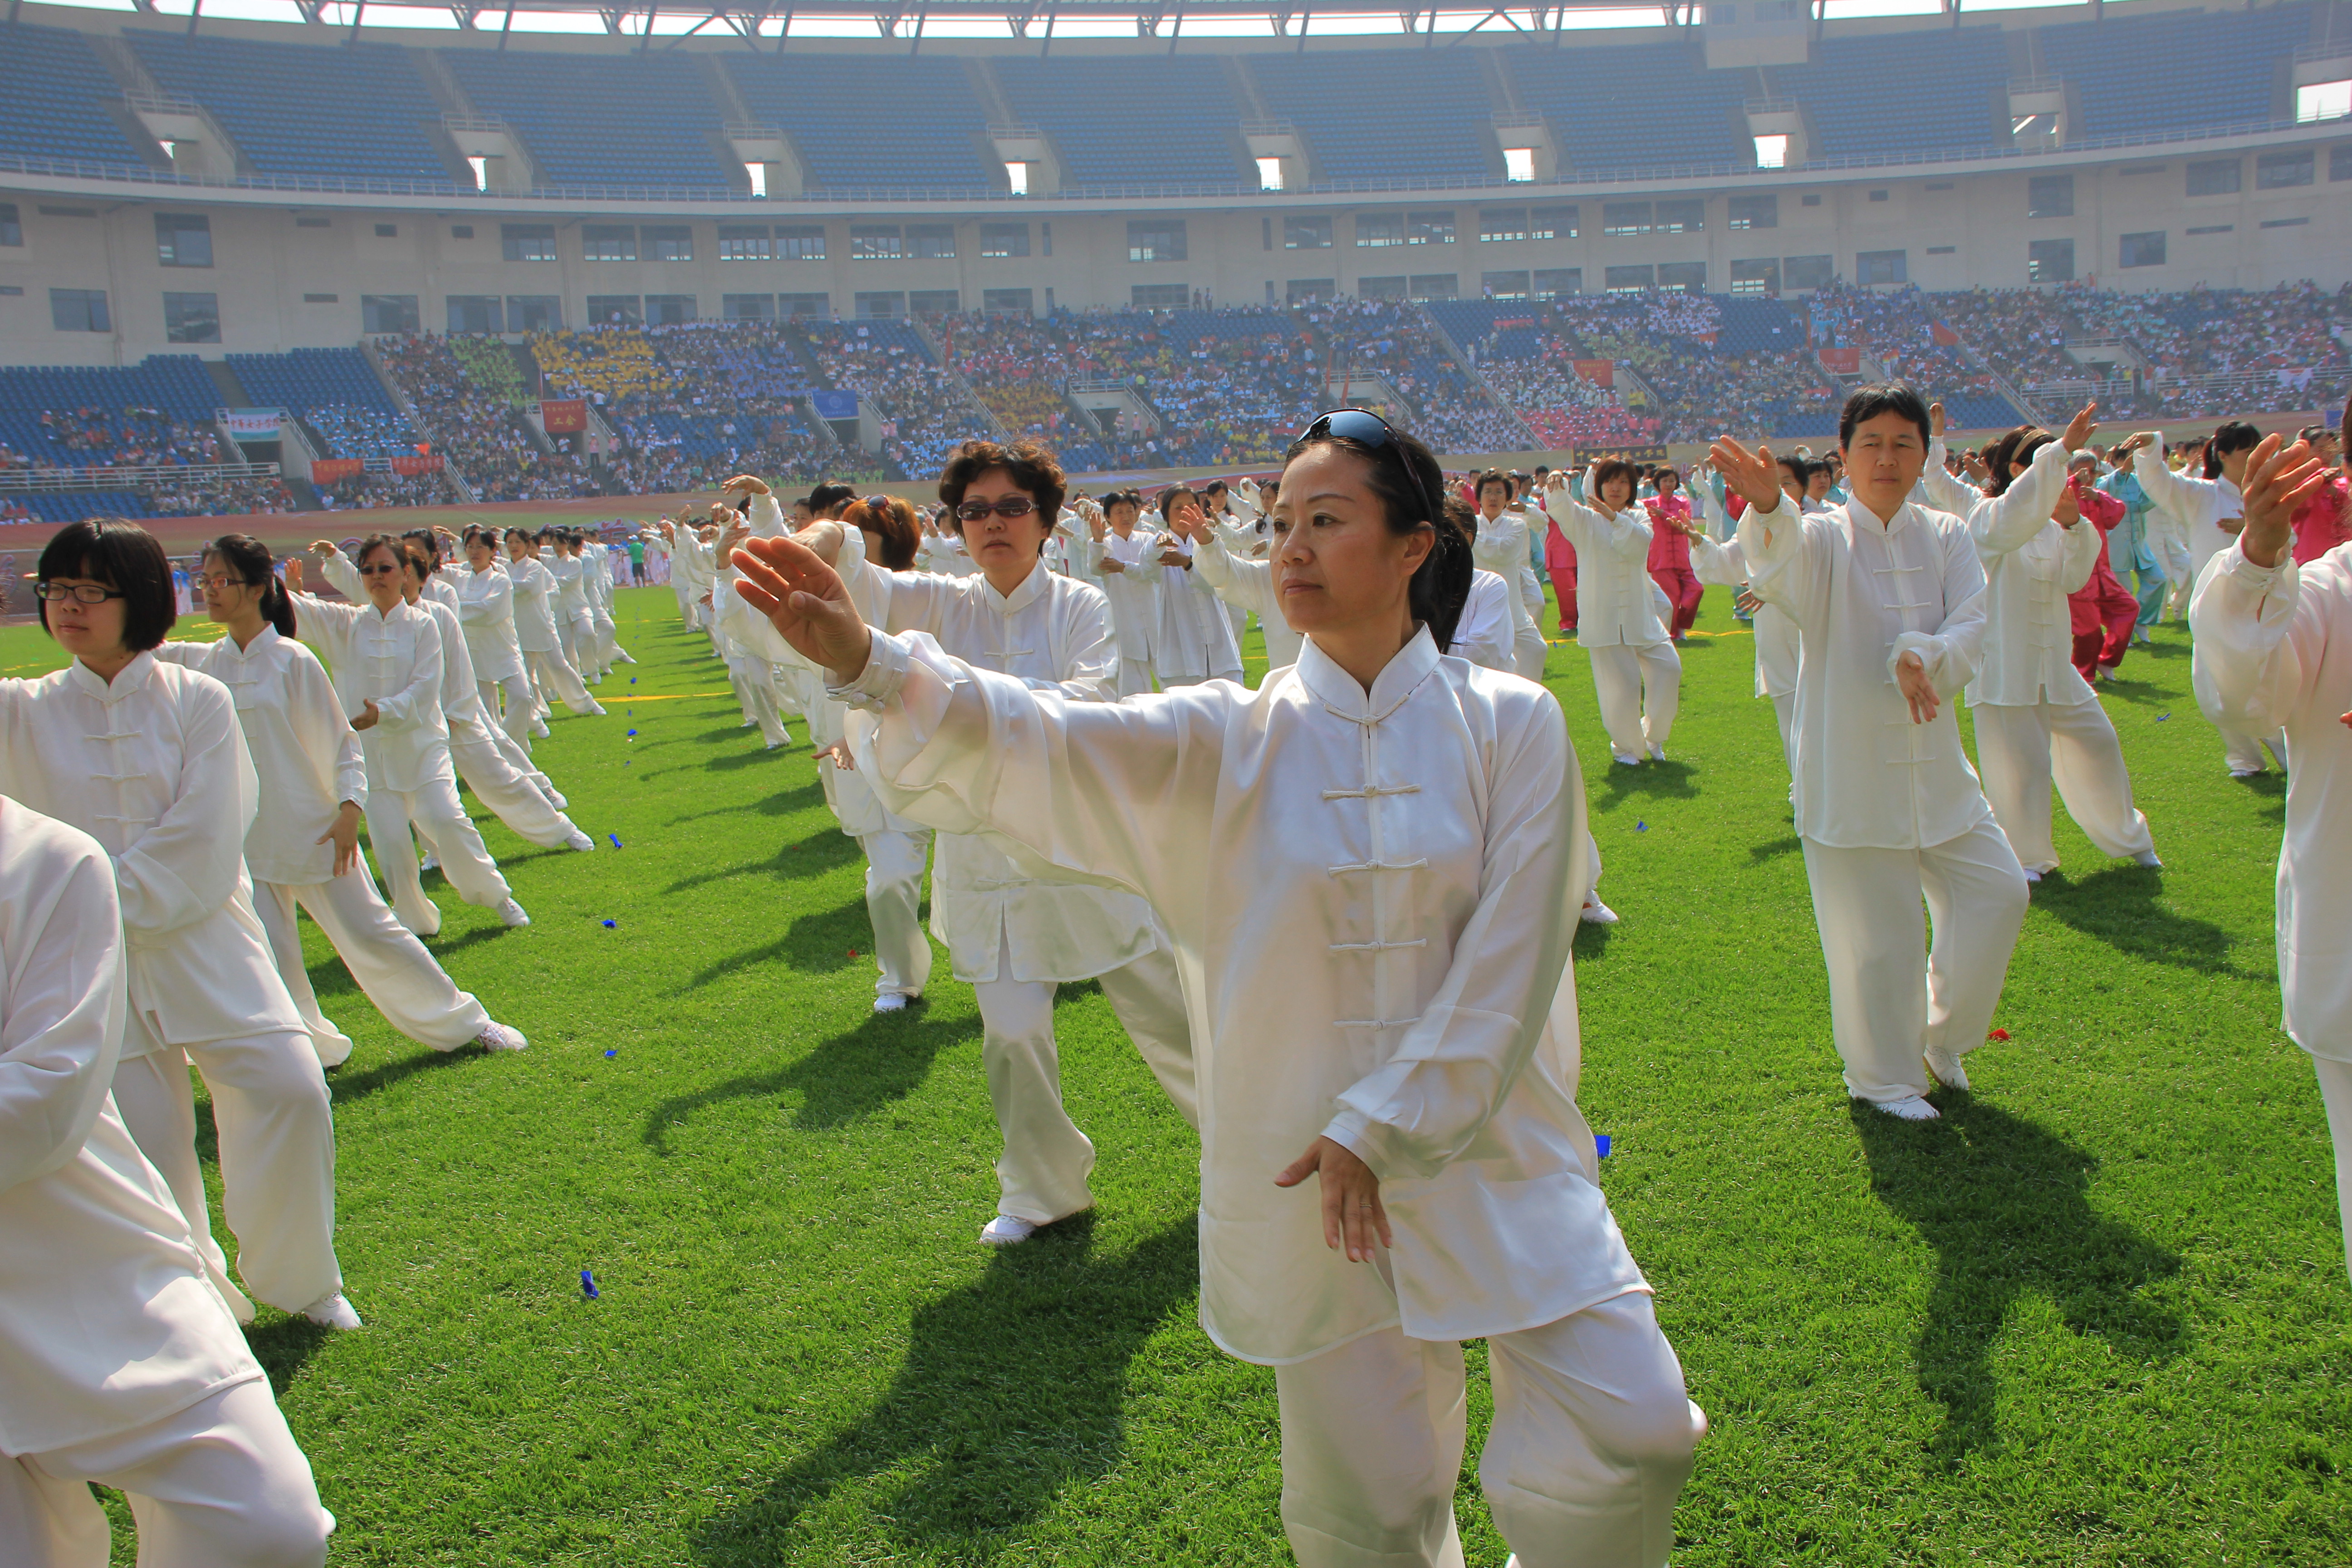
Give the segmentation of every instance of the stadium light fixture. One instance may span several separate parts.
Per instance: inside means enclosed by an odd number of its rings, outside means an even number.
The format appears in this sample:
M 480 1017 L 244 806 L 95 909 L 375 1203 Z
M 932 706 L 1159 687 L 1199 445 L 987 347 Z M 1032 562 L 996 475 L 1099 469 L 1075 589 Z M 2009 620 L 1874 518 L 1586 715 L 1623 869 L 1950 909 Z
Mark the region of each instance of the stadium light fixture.
M 1278 192 L 1284 188 L 1282 167 L 1282 160 L 1278 157 L 1258 157 L 1255 161 L 1257 169 L 1261 191 Z
M 2352 116 L 2352 79 L 2307 84 L 2298 87 L 2296 92 L 2296 119 L 2298 122 L 2314 122 Z
M 1535 179 L 1534 163 L 1534 149 L 1530 147 L 1506 147 L 1504 151 L 1507 182 L 1515 183 L 1531 182 Z
M 1756 163 L 1758 169 L 1780 169 L 1786 166 L 1790 136 L 1777 133 L 1753 136 Z

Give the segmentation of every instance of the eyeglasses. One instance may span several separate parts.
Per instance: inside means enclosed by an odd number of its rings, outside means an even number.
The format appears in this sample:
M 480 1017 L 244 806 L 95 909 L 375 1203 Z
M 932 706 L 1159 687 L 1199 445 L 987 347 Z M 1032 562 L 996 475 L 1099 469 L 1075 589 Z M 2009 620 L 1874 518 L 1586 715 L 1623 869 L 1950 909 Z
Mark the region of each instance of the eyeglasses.
M 1391 426 L 1379 415 L 1364 409 L 1348 408 L 1326 412 L 1316 419 L 1298 439 L 1303 442 L 1330 436 L 1350 440 L 1372 449 L 1386 449 L 1393 442 L 1396 433 Z
M 120 591 L 91 584 L 68 584 L 42 581 L 37 584 L 37 596 L 42 600 L 56 603 L 71 599 L 80 604 L 94 605 L 109 600 L 124 598 L 125 595 Z
M 257 586 L 246 581 L 217 573 L 205 574 L 200 580 L 200 585 L 209 592 L 225 592 L 235 587 Z
M 1027 496 L 1015 494 L 1000 498 L 993 502 L 980 500 L 969 500 L 960 503 L 956 509 L 957 517 L 967 522 L 982 521 L 992 514 L 1009 519 L 1029 515 L 1036 510 L 1034 501 Z
M 403 568 L 397 563 L 379 563 L 369 565 L 362 565 L 358 570 L 362 576 L 389 575 L 398 574 Z

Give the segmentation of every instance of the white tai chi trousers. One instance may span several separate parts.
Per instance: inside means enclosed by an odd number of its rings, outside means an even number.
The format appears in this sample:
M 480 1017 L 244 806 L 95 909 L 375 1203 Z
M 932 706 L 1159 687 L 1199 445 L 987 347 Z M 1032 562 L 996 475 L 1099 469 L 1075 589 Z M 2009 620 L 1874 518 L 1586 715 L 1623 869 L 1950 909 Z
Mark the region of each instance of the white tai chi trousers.
M 137 1527 L 139 1568 L 319 1568 L 336 1521 L 320 1505 L 312 1472 L 262 1377 L 227 1387 L 161 1421 L 62 1449 L 0 1458 L 0 1559 L 11 1568 L 105 1568 L 110 1558 L 110 1523 L 89 1488 L 94 1483 L 123 1491 Z
M 2189 597 L 2193 594 L 2197 574 L 2191 550 L 2187 540 L 2169 529 L 2149 531 L 2147 536 L 2169 586 L 2167 612 L 2178 618 L 2185 618 Z
M 2115 728 L 2096 699 L 2075 703 L 1980 704 L 1972 708 L 1984 793 L 2022 867 L 2040 873 L 2060 864 L 2053 838 L 2053 782 L 2070 816 L 2105 856 L 2123 859 L 2154 851 L 2147 820 L 2134 805 L 2131 783 Z
M 2283 773 L 2288 766 L 2286 737 L 2283 730 L 2267 736 L 2257 737 L 2221 728 L 2221 732 L 2224 741 L 2226 765 L 2232 773 L 2250 773 L 2263 771 L 2265 765 L 2263 752 L 2266 745 Z
M 1488 1340 L 1495 1415 L 1478 1473 L 1496 1526 L 1525 1568 L 1664 1568 L 1674 1543 L 1673 1511 L 1707 1422 L 1687 1395 L 1680 1363 L 1657 1324 L 1650 1295 L 1634 1290 L 1547 1325 Z M 1465 1370 L 1459 1343 L 1410 1340 L 1391 1327 L 1276 1371 L 1281 1425 L 1284 1526 L 1300 1568 L 1462 1568 L 1454 1503 L 1465 1440 Z
M 583 609 L 568 613 L 558 612 L 557 626 L 560 646 L 566 659 L 584 679 L 599 673 L 601 668 L 596 664 L 593 624 L 591 612 Z
M 998 1212 L 1043 1225 L 1085 1210 L 1094 1204 L 1087 1180 L 1094 1163 L 1094 1147 L 1067 1115 L 1062 1100 L 1053 1015 L 1056 983 L 1013 981 L 1009 939 L 1001 942 L 997 980 L 975 983 L 975 994 L 983 1025 L 983 1056 L 992 1100 L 1006 1147 L 996 1166 L 1001 1192 Z M 1141 960 L 1097 977 L 1098 984 L 1148 1065 L 1188 1123 L 1198 1128 L 1197 1097 L 1189 1029 L 1172 955 L 1157 948 Z
M 2030 899 L 2022 868 L 1998 823 L 1990 818 L 1946 843 L 1920 849 L 1832 847 L 1806 837 L 1803 848 L 1830 984 L 1833 1039 L 1850 1096 L 1876 1103 L 1927 1094 L 1931 1083 L 1922 1056 L 1933 1045 L 1960 1056 L 1985 1042 Z M 1923 901 L 1933 936 L 1923 929 Z
M 593 656 L 600 668 L 609 670 L 615 661 L 618 652 L 616 622 L 611 613 L 600 605 L 592 608 L 593 645 Z
M 520 768 L 494 737 L 473 724 L 450 724 L 448 747 L 454 765 L 478 799 L 520 837 L 544 848 L 564 846 L 576 828 L 552 804 L 529 773 L 527 756 Z
M 419 863 L 412 845 L 412 829 L 439 859 L 445 875 L 467 903 L 494 909 L 511 896 L 509 888 L 461 805 L 454 783 L 438 778 L 412 792 L 372 787 L 364 809 L 370 837 L 399 922 L 420 936 L 435 935 L 440 928 L 441 913 L 422 889 Z
M 121 1059 L 111 1084 L 119 1110 L 139 1148 L 165 1179 L 222 1298 L 247 1318 L 250 1306 L 228 1277 L 226 1259 L 212 1234 L 204 1178 L 194 1147 L 196 1131 L 189 1061 L 203 1074 L 214 1108 L 225 1217 L 238 1244 L 237 1272 L 255 1298 L 288 1311 L 300 1311 L 341 1289 L 341 1278 L 334 1249 L 334 1137 L 329 1092 L 316 1055 L 305 1033 L 282 1031 L 159 1049 Z M 134 1011 L 126 1027 L 126 1047 L 147 1038 L 144 1024 Z
M 932 836 L 931 831 L 886 831 L 861 837 L 858 841 L 866 859 L 866 899 L 875 939 L 875 954 L 881 972 L 876 986 L 877 995 L 920 996 L 928 983 L 934 957 L 919 916 L 921 888 Z
M 297 887 L 256 881 L 254 900 L 279 972 L 310 1033 L 311 1043 L 322 1067 L 332 1067 L 349 1058 L 353 1042 L 322 1015 L 308 975 L 296 920 L 297 904 L 311 915 L 370 1002 L 402 1034 L 441 1051 L 454 1050 L 478 1037 L 490 1022 L 486 1011 L 472 994 L 458 990 L 420 940 L 399 923 L 362 867 L 314 886 Z
M 770 660 L 731 649 L 727 659 L 730 680 L 748 723 L 756 724 L 769 748 L 791 744 L 790 732 L 782 719 Z
M 1118 662 L 1115 695 L 1119 698 L 1151 692 L 1155 689 L 1153 662 L 1150 658 L 1129 658 L 1122 656 Z
M 523 657 L 541 706 L 551 699 L 560 699 L 574 715 L 588 715 L 602 712 L 601 706 L 588 693 L 576 668 L 560 649 L 547 652 L 525 651 Z
M 2352 1063 L 2313 1056 L 2320 1086 L 2335 1154 L 2340 1213 L 2346 1243 L 2347 1272 L 2352 1272 Z
M 1515 631 L 1513 649 L 1517 673 L 1525 679 L 1540 683 L 1544 675 L 1548 646 L 1539 629 L 1531 621 L 1518 626 Z
M 1670 641 L 1643 646 L 1598 646 L 1588 648 L 1601 721 L 1614 755 L 1638 760 L 1645 757 L 1650 744 L 1664 749 L 1678 710 L 1682 662 Z
M 518 746 L 528 754 L 531 722 L 539 705 L 528 672 L 521 670 L 498 680 L 478 680 L 478 691 L 484 711 L 499 723 Z M 502 711 L 500 696 L 504 698 Z
M 702 607 L 692 596 L 684 579 L 673 574 L 672 584 L 679 607 L 682 624 L 689 630 L 700 630 L 702 624 Z
M 1787 765 L 1793 780 L 1794 769 L 1794 692 L 1770 696 Z

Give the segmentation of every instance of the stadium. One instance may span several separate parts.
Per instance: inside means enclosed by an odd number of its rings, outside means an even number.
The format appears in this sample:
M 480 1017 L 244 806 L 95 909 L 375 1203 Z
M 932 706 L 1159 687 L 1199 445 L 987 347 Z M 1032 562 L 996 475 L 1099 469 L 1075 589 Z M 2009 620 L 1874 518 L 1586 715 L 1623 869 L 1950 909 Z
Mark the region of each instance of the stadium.
M 2352 634 L 2352 0 L 1758 0 L 1371 11 L 1267 0 L 578 5 L 577 0 L 12 0 L 0 28 L 0 1565 L 577 1564 L 1539 1568 L 2346 1563 L 2352 1551 L 2352 1005 L 2345 1002 Z

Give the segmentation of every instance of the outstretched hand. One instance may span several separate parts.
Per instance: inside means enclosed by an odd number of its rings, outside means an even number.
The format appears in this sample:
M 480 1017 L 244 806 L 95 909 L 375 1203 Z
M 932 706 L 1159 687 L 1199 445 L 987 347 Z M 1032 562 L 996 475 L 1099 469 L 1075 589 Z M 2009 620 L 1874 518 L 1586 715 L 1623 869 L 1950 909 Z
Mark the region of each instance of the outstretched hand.
M 1932 722 L 1940 710 L 1941 700 L 1925 668 L 1924 662 L 1916 652 L 1906 652 L 1897 660 L 1895 672 L 1897 683 L 1908 705 L 1913 722 L 1922 724 Z
M 1371 1262 L 1375 1238 L 1381 1247 L 1393 1247 L 1392 1236 L 1379 1193 L 1379 1178 L 1362 1160 L 1329 1137 L 1318 1136 L 1304 1154 L 1275 1177 L 1276 1186 L 1287 1188 L 1299 1184 L 1311 1173 L 1318 1174 L 1326 1246 L 1338 1250 L 1344 1245 L 1349 1262 Z
M 359 826 L 362 816 L 361 808 L 352 802 L 341 802 L 336 820 L 313 842 L 321 845 L 331 843 L 334 847 L 331 875 L 340 877 L 353 869 L 359 860 Z
M 2089 446 L 2093 435 L 2098 427 L 2095 418 L 2099 405 L 2094 399 L 2083 406 L 2071 419 L 2063 435 L 2063 443 L 2069 453 L 2081 451 Z
M 2262 439 L 2249 458 L 2242 491 L 2245 513 L 2240 545 L 2250 563 L 2262 567 L 2275 566 L 2290 549 L 2293 516 L 2329 476 L 2330 471 L 2304 441 L 2282 449 L 2283 436 L 2274 434 Z
M 1766 445 L 1760 442 L 1752 452 L 1734 437 L 1724 436 L 1710 447 L 1709 461 L 1731 489 L 1761 511 L 1770 512 L 1784 500 L 1779 464 Z
M 802 655 L 833 674 L 835 683 L 844 686 L 862 674 L 871 656 L 872 637 L 835 571 L 804 545 L 790 538 L 750 539 L 732 552 L 731 561 L 743 574 L 736 591 Z
M 1932 402 L 1929 409 L 1931 439 L 1943 439 L 1947 431 L 1947 410 L 1940 401 Z

